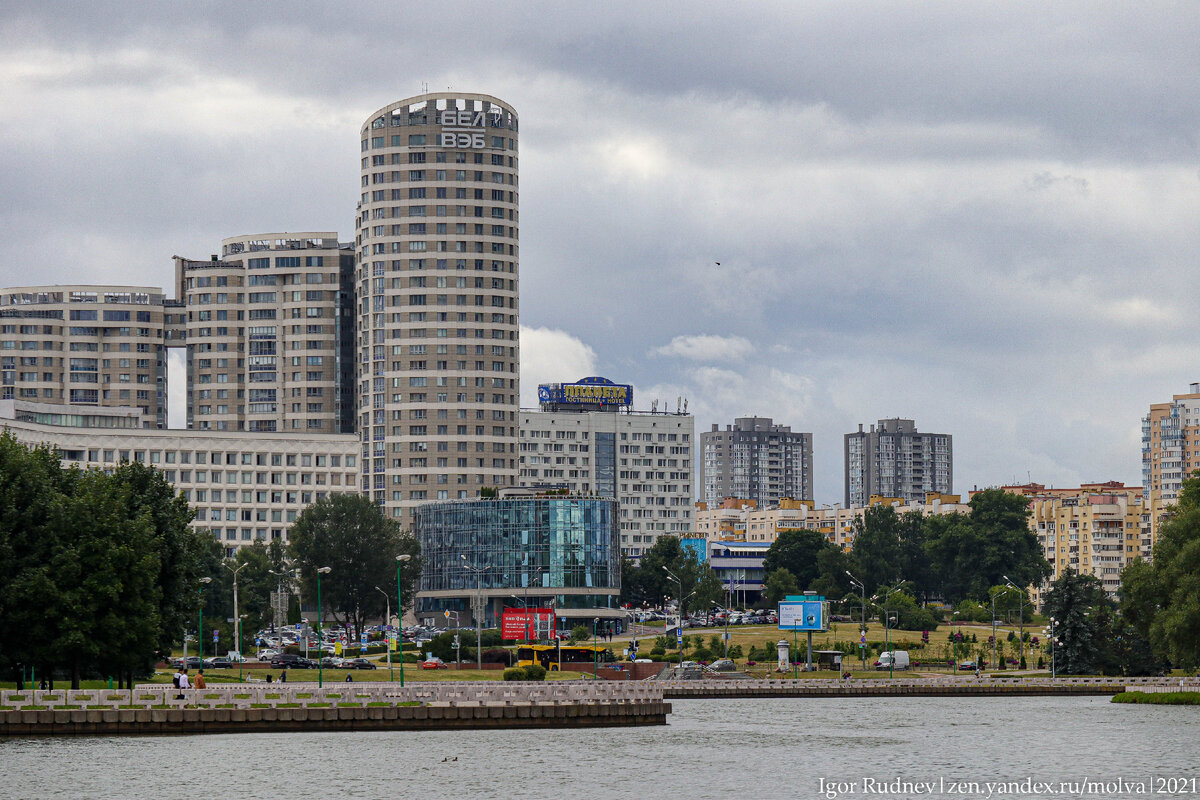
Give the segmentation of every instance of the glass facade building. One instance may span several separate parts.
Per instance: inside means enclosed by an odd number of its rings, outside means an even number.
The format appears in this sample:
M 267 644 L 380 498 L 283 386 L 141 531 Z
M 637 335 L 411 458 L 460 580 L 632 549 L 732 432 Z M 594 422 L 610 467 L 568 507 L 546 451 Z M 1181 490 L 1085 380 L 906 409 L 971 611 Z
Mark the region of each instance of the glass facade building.
M 420 542 L 424 565 L 415 615 L 422 619 L 437 619 L 447 610 L 459 611 L 463 622 L 479 610 L 485 625 L 492 626 L 505 606 L 553 607 L 560 618 L 618 618 L 621 555 L 618 524 L 618 503 L 612 498 L 565 496 L 526 496 L 424 504 L 414 511 L 414 530 Z

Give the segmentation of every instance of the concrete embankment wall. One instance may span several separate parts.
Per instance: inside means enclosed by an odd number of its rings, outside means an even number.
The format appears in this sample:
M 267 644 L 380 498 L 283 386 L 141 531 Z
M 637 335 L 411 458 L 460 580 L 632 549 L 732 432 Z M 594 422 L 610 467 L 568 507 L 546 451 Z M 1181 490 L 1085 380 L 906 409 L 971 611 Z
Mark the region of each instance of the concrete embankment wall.
M 594 702 L 570 705 L 546 703 L 514 703 L 506 705 L 455 706 L 448 704 L 338 708 L 272 708 L 250 709 L 200 708 L 77 710 L 32 710 L 0 712 L 0 736 L 147 735 L 168 734 L 354 731 L 371 730 L 420 730 L 585 727 L 665 725 L 670 703 L 607 704 Z
M 837 679 L 767 680 L 670 680 L 657 682 L 663 688 L 663 696 L 668 699 L 692 699 L 791 697 L 907 697 L 911 696 L 944 697 L 1089 696 L 1110 696 L 1129 689 L 1162 690 L 1148 687 L 1168 687 L 1174 691 L 1185 685 L 1200 684 L 1196 679 L 1104 677 L 1069 678 L 1000 678 L 990 677 L 980 680 L 969 678 L 953 679 L 841 680 Z
M 650 683 L 562 682 L 548 683 L 500 682 L 459 682 L 419 683 L 401 687 L 390 684 L 349 684 L 320 687 L 310 684 L 233 684 L 181 691 L 161 684 L 141 686 L 131 690 L 0 691 L 0 736 L 156 734 L 360 730 L 409 730 L 663 725 L 671 709 L 660 688 Z

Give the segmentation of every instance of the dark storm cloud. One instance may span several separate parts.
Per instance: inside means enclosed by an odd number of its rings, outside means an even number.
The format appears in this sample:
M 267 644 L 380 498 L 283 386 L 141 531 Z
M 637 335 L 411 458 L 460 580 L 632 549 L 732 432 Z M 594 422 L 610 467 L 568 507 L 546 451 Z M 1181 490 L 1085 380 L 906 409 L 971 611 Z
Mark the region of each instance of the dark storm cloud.
M 840 434 L 882 416 L 913 416 L 922 429 L 955 433 L 959 488 L 1025 476 L 1050 483 L 1138 477 L 1137 417 L 1192 379 L 1200 305 L 1188 291 L 1197 250 L 1200 12 L 1192 5 L 817 3 L 555 3 L 338 6 L 320 3 L 81 3 L 9 3 L 0 14 L 0 169 L 6 190 L 0 225 L 8 244 L 4 284 L 38 281 L 171 284 L 171 254 L 205 258 L 225 235 L 284 230 L 334 230 L 351 239 L 357 191 L 358 127 L 372 110 L 427 87 L 492 93 L 516 105 L 522 120 L 522 315 L 533 380 L 574 379 L 583 368 L 639 384 L 642 398 L 690 396 L 699 429 L 750 412 L 816 433 L 819 501 L 840 498 Z

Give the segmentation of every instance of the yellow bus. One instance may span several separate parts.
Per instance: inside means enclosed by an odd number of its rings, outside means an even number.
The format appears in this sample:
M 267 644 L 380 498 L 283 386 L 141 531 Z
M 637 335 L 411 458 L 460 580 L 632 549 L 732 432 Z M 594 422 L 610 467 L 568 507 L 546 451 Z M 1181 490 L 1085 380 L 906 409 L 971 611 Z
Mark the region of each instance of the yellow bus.
M 607 646 L 579 645 L 539 645 L 522 645 L 517 647 L 517 666 L 522 667 L 537 663 L 549 671 L 565 670 L 570 671 L 582 671 L 586 665 L 612 663 L 616 660 L 611 650 Z

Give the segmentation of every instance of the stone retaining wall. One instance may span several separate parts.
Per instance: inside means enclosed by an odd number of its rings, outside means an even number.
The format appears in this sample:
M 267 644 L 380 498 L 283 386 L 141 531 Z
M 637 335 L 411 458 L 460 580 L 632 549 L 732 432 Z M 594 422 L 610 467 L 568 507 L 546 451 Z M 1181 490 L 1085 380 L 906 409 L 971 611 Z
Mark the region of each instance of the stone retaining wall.
M 509 705 L 456 706 L 438 702 L 417 706 L 384 706 L 328 708 L 194 708 L 75 710 L 32 710 L 0 712 L 0 736 L 140 735 L 261 732 L 478 729 L 483 728 L 537 728 L 664 725 L 671 704 L 660 702 L 650 703 L 610 704 L 598 702 L 575 704 L 539 703 L 513 703 Z
M 1178 690 L 1181 685 L 1200 691 L 1200 679 L 1139 678 L 1013 678 L 915 679 L 882 680 L 878 679 L 852 680 L 829 679 L 777 680 L 717 680 L 695 681 L 670 680 L 657 682 L 667 699 L 704 698 L 816 697 L 870 696 L 875 697 L 932 696 L 1082 696 L 1111 695 L 1128 690 L 1153 690 L 1146 687 L 1171 687 L 1158 690 Z

